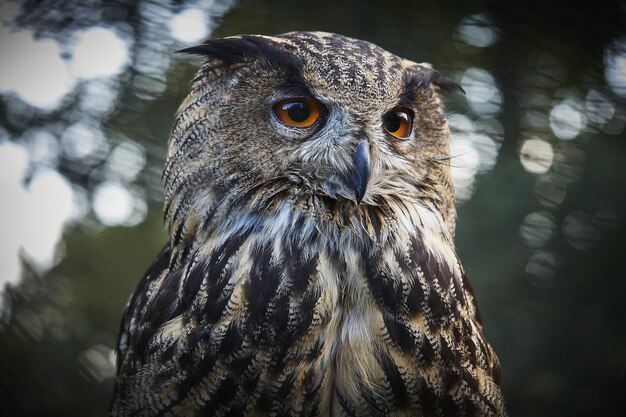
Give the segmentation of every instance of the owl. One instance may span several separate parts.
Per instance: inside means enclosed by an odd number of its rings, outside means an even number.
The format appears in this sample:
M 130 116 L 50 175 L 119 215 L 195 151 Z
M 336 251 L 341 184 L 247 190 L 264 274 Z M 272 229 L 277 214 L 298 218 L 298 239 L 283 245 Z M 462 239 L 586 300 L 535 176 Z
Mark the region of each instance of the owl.
M 124 313 L 117 349 L 117 382 L 111 416 L 257 416 L 312 417 L 505 416 L 496 354 L 487 342 L 472 290 L 455 251 L 455 203 L 449 163 L 449 132 L 441 94 L 458 86 L 428 66 L 400 58 L 370 43 L 331 33 L 295 32 L 276 36 L 249 35 L 212 40 L 182 52 L 204 56 L 204 62 L 178 112 L 171 135 L 164 175 L 166 225 L 170 239 L 140 282 Z

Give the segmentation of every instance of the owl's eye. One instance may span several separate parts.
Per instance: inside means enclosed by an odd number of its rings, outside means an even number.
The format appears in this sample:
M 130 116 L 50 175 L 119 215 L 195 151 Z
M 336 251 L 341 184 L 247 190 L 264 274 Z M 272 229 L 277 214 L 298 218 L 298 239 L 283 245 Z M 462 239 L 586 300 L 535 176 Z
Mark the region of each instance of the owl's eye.
M 386 114 L 383 118 L 383 127 L 393 136 L 400 139 L 406 139 L 411 134 L 412 126 L 413 113 L 410 109 L 403 107 L 396 107 Z
M 273 110 L 280 121 L 286 125 L 296 127 L 307 127 L 312 125 L 320 118 L 320 108 L 316 101 L 308 98 L 293 98 L 280 101 L 274 105 Z

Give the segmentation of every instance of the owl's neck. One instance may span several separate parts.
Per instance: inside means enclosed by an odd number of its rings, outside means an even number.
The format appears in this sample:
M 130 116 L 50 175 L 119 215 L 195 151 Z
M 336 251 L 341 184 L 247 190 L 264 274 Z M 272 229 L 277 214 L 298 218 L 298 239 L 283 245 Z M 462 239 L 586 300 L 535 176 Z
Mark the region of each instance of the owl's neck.
M 407 242 L 416 239 L 425 241 L 431 253 L 441 259 L 454 259 L 453 240 L 447 224 L 436 207 L 428 200 L 421 202 L 387 198 L 378 205 L 357 204 L 348 200 L 336 200 L 317 195 L 295 195 L 284 189 L 279 189 L 265 194 L 266 198 L 255 194 L 246 195 L 246 201 L 223 200 L 213 205 L 201 199 L 186 213 L 198 213 L 178 219 L 170 224 L 171 241 L 177 264 L 184 264 L 197 248 L 209 246 L 244 236 L 256 235 L 256 241 L 264 244 L 274 242 L 308 251 L 327 249 L 333 252 L 340 252 L 348 249 L 359 251 L 398 246 L 399 241 Z

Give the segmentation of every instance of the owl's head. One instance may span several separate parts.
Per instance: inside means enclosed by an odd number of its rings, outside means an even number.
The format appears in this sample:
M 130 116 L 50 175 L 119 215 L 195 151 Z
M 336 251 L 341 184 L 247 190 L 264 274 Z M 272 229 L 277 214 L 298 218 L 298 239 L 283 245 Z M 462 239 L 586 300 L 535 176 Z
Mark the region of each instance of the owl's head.
M 257 205 L 261 211 L 276 199 L 290 198 L 316 207 L 381 207 L 392 201 L 427 205 L 439 211 L 452 230 L 455 216 L 452 184 L 448 163 L 450 138 L 442 100 L 442 91 L 457 86 L 428 66 L 408 61 L 367 42 L 329 33 L 295 32 L 277 36 L 242 36 L 213 40 L 182 51 L 205 56 L 205 63 L 192 84 L 191 92 L 182 104 L 171 136 L 168 159 L 165 171 L 166 217 L 175 220 L 191 208 L 205 211 L 219 203 Z

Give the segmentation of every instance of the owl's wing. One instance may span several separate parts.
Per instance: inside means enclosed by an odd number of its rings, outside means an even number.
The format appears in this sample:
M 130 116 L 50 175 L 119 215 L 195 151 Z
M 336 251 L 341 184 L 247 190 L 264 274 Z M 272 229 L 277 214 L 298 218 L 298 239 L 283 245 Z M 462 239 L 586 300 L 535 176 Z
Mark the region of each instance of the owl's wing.
M 111 408 L 113 415 L 125 415 L 120 412 L 120 405 L 126 402 L 124 398 L 128 388 L 124 386 L 127 377 L 134 372 L 133 368 L 135 363 L 134 356 L 139 353 L 132 347 L 138 345 L 139 339 L 149 339 L 153 331 L 150 327 L 150 323 L 143 320 L 147 309 L 150 305 L 150 300 L 158 289 L 162 280 L 169 272 L 169 264 L 171 256 L 170 244 L 167 244 L 156 257 L 136 288 L 124 311 L 120 327 L 116 349 L 117 377 Z
M 473 289 L 466 273 L 461 267 L 462 271 L 464 295 L 466 299 L 471 301 L 468 305 L 470 309 L 469 313 L 471 318 L 479 331 L 479 335 L 481 342 L 480 346 L 482 347 L 485 356 L 487 368 L 486 368 L 496 384 L 500 385 L 501 373 L 500 363 L 498 357 L 490 343 L 489 344 L 484 333 L 484 329 L 478 306 Z

